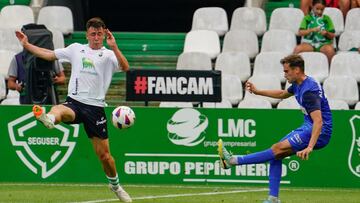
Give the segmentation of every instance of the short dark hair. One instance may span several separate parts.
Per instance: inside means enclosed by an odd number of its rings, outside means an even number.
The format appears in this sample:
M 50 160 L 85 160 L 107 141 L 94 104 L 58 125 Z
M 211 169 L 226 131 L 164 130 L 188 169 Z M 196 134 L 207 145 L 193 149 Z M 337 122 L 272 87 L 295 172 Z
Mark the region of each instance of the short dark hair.
M 304 62 L 303 58 L 299 55 L 295 54 L 290 54 L 292 55 L 287 56 L 284 58 L 280 60 L 280 62 L 282 65 L 287 64 L 289 64 L 289 67 L 293 69 L 296 67 L 299 67 L 304 73 Z
M 313 0 L 312 5 L 313 6 L 317 4 L 318 3 L 322 4 L 322 5 L 326 6 L 326 1 L 324 0 Z
M 106 26 L 103 20 L 99 17 L 96 17 L 89 19 L 86 24 L 86 28 L 87 30 L 91 27 L 98 28 L 102 28 L 106 29 Z

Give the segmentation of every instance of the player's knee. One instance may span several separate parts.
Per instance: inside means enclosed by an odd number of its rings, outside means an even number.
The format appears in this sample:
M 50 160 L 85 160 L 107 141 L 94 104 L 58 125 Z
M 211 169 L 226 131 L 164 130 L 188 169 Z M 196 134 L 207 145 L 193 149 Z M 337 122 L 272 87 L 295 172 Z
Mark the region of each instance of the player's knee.
M 99 157 L 100 161 L 105 162 L 109 162 L 107 161 L 111 160 L 111 154 L 107 152 L 105 153 L 103 153 L 99 154 Z

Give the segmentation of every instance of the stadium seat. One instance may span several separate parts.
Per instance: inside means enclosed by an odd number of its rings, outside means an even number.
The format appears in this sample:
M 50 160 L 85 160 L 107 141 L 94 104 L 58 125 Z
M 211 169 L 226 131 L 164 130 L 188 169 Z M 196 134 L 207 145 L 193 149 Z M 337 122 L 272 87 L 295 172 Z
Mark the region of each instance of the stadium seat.
M 245 109 L 271 109 L 272 107 L 271 103 L 268 100 L 261 98 L 250 97 L 246 98 L 245 96 L 244 100 L 243 100 L 239 103 L 238 108 Z
M 230 101 L 226 99 L 224 99 L 220 102 L 204 102 L 203 105 L 204 108 L 232 108 L 232 105 Z
M 260 8 L 252 7 L 239 7 L 234 11 L 232 16 L 230 30 L 250 30 L 255 32 L 257 36 L 261 36 L 265 33 L 266 29 L 266 18 L 264 10 Z
M 277 107 L 277 109 L 300 109 L 300 105 L 299 104 L 296 100 L 294 96 L 292 96 L 286 99 L 281 100 L 278 104 Z
M 289 54 L 293 53 L 294 49 L 296 45 L 296 37 L 294 33 L 290 31 L 286 30 L 270 30 L 266 32 L 265 33 L 262 40 L 261 52 L 271 52 L 273 51 L 278 52 L 282 52 L 288 55 Z
M 323 88 L 325 92 L 328 99 L 337 100 L 342 100 L 346 101 L 349 105 L 354 105 L 355 103 L 359 101 L 359 93 L 357 83 L 355 79 L 351 77 L 347 76 L 330 76 L 324 81 Z
M 192 108 L 193 106 L 194 105 L 190 102 L 160 102 L 159 107 L 163 107 L 178 108 Z
M 179 55 L 177 62 L 176 69 L 179 70 L 212 70 L 212 65 L 210 56 L 205 53 L 195 52 L 186 52 L 188 53 L 183 53 Z
M 285 80 L 282 63 L 281 65 L 280 60 L 286 56 L 287 55 L 281 52 L 261 52 L 261 53 L 257 55 L 255 59 L 253 76 L 266 76 L 268 75 L 278 77 L 281 82 L 285 82 L 286 78 Z
M 223 45 L 223 52 L 242 52 L 246 53 L 249 57 L 249 58 L 253 58 L 259 53 L 258 40 L 257 36 L 253 31 L 247 30 L 232 30 L 228 32 L 227 32 L 224 38 Z
M 9 90 L 7 95 L 5 99 L 0 103 L 3 105 L 20 105 L 19 98 L 20 96 L 18 91 L 13 90 Z
M 211 30 L 216 32 L 219 36 L 223 36 L 228 30 L 228 20 L 226 11 L 222 8 L 218 7 L 204 7 L 198 9 L 194 12 L 192 24 L 192 30 Z
M 343 32 L 340 36 L 338 46 L 339 51 L 348 51 L 352 49 L 356 48 L 356 51 L 360 46 L 360 30 L 354 31 L 350 30 Z
M 355 53 L 351 52 L 346 53 L 344 52 L 345 53 L 340 53 L 335 55 L 332 59 L 331 65 L 330 68 L 329 76 L 348 76 L 352 77 L 356 79 L 356 81 L 360 82 L 360 70 L 359 66 L 360 62 L 360 56 L 356 51 Z
M 329 74 L 329 67 L 327 57 L 323 53 L 319 52 L 303 52 L 299 54 L 303 57 L 305 64 L 305 74 L 310 76 L 322 83 L 328 76 Z
M 0 74 L 0 101 L 6 98 L 6 85 L 5 78 L 4 76 Z
M 49 29 L 52 33 L 53 37 L 52 35 L 53 39 L 54 49 L 63 48 L 65 47 L 64 37 L 62 32 L 58 30 L 54 29 Z
M 20 5 L 10 5 L 2 8 L 1 12 L 2 20 L 4 24 L 3 27 L 15 29 L 21 29 L 22 26 L 31 23 L 35 23 L 34 16 L 32 9 L 28 6 Z
M 250 60 L 247 54 L 242 52 L 223 52 L 217 57 L 215 65 L 215 70 L 221 70 L 223 75 L 224 74 L 228 74 L 238 76 L 241 82 L 245 82 L 250 76 L 251 72 Z
M 281 88 L 281 83 L 278 77 L 274 76 L 268 76 L 270 75 L 263 76 L 265 75 L 257 76 L 255 75 L 250 78 L 249 77 L 249 81 L 253 83 L 258 89 L 276 90 L 280 90 Z M 273 105 L 277 104 L 280 100 L 278 99 L 267 97 L 256 95 L 246 91 L 245 94 L 245 98 L 251 97 L 250 98 L 256 97 L 254 98 L 260 98 L 268 100 Z
M 12 60 L 16 53 L 11 51 L 5 50 L 0 50 L 0 75 L 5 76 L 3 77 L 7 78 L 7 76 L 11 60 Z
M 354 30 L 360 30 L 360 20 L 359 22 L 360 16 L 360 8 L 354 8 L 350 10 L 349 10 L 346 16 L 345 25 L 345 31 Z
M 6 28 L 0 28 L 0 43 L 1 47 L 0 49 L 5 50 L 12 51 L 17 53 L 23 50 L 23 48 L 22 46 L 16 37 L 14 31 L 14 29 Z
M 342 13 L 340 9 L 332 7 L 326 7 L 324 11 L 324 14 L 328 15 L 331 19 L 334 25 L 335 31 L 336 36 L 339 36 L 344 30 L 344 18 Z
M 60 31 L 65 35 L 72 33 L 73 33 L 74 30 L 73 19 L 72 11 L 68 8 L 64 6 L 45 6 L 47 7 L 42 7 L 39 12 L 37 23 L 40 24 L 44 24 L 47 28 L 51 29 L 55 29 Z
M 229 100 L 230 102 L 233 106 L 238 105 L 239 101 L 243 98 L 243 90 L 242 85 L 240 79 L 236 76 L 234 75 L 222 74 L 222 100 Z
M 354 108 L 354 110 L 360 110 L 360 102 L 357 102 Z
M 340 100 L 336 100 L 328 99 L 328 102 L 331 110 L 349 110 L 349 106 L 348 103 L 344 102 L 346 101 Z
M 218 34 L 214 31 L 202 30 L 194 30 L 186 34 L 184 46 L 184 52 L 200 52 L 208 54 L 212 59 L 216 58 L 217 56 L 220 52 L 220 42 Z
M 301 22 L 304 17 L 304 13 L 298 8 L 276 8 L 271 14 L 269 26 L 269 30 L 277 29 L 290 31 L 297 35 L 298 33 Z

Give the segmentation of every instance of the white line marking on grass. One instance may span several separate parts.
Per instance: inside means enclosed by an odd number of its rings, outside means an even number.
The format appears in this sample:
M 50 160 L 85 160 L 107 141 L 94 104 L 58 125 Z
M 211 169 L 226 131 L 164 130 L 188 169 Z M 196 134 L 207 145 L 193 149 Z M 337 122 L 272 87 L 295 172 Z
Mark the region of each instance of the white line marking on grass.
M 219 192 L 213 192 L 195 193 L 176 194 L 163 195 L 153 196 L 147 196 L 131 198 L 134 200 L 154 199 L 165 198 L 184 197 L 196 196 L 219 195 L 228 194 L 241 193 L 256 192 L 260 192 L 267 191 L 267 189 L 263 189 L 243 190 L 238 190 Z M 105 199 L 103 200 L 94 200 L 90 201 L 74 202 L 70 202 L 73 203 L 100 203 L 102 202 L 115 201 L 119 199 Z
M 186 178 L 182 180 L 185 182 L 209 182 L 226 183 L 269 183 L 269 181 L 267 180 L 250 180 L 228 179 L 186 179 Z M 290 184 L 290 181 L 282 181 L 279 183 L 286 184 Z
M 158 153 L 125 153 L 125 156 L 134 157 L 167 157 L 218 157 L 218 155 L 216 154 L 176 154 Z

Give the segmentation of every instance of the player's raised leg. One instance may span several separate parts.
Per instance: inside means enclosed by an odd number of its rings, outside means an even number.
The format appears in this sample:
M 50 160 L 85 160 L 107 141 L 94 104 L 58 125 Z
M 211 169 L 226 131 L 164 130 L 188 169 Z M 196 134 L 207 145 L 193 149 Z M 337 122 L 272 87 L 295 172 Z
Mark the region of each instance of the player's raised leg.
M 41 121 L 44 125 L 46 127 L 50 129 L 54 128 L 55 125 L 61 122 L 70 122 L 74 121 L 75 117 L 75 112 L 70 108 L 62 104 L 58 105 L 56 105 L 51 108 L 50 112 L 46 114 L 45 109 L 39 105 L 34 105 L 32 110 L 34 115 L 37 120 Z

